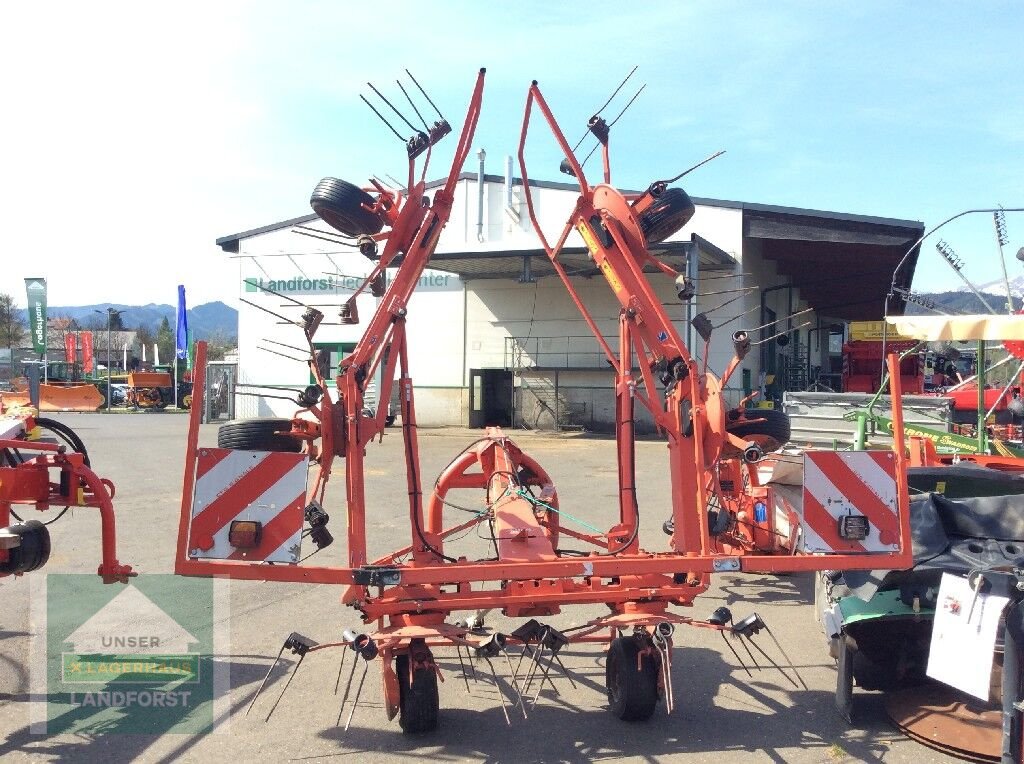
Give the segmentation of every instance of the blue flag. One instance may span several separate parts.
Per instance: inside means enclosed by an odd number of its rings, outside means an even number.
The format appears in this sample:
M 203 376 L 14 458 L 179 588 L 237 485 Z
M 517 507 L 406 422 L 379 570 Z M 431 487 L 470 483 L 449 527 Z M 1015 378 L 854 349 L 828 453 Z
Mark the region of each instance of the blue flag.
M 178 285 L 178 300 L 176 330 L 176 357 L 179 359 L 187 359 L 188 355 L 188 328 L 185 289 L 183 285 Z

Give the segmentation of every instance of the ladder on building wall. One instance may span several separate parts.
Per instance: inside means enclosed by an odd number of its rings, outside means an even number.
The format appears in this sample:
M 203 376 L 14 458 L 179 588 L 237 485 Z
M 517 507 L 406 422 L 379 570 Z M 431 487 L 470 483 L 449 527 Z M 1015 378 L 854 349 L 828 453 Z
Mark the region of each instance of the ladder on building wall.
M 583 418 L 586 413 L 586 404 L 570 401 L 565 394 L 549 376 L 542 374 L 533 374 L 525 375 L 520 372 L 520 390 L 519 411 L 523 424 L 533 429 L 546 429 L 545 424 L 550 421 L 554 430 L 584 430 Z M 536 404 L 533 415 L 527 413 L 528 397 L 532 397 Z M 554 377 L 557 381 L 557 370 Z

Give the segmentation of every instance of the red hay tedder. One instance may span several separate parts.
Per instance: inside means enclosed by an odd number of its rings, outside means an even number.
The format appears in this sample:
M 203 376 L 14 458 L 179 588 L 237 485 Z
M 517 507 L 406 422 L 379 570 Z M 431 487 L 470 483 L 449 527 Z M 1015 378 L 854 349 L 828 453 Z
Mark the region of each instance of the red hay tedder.
M 692 604 L 716 572 L 900 568 L 912 563 L 903 448 L 876 454 L 806 454 L 804 488 L 761 483 L 756 464 L 782 443 L 776 411 L 762 415 L 727 407 L 720 391 L 752 344 L 745 331 L 734 334 L 735 357 L 719 378 L 691 355 L 643 269 L 649 265 L 675 280 L 681 300 L 693 297 L 686 278 L 650 254 L 648 246 L 680 230 L 695 207 L 684 191 L 659 180 L 640 195 L 624 195 L 609 183 L 609 124 L 597 114 L 588 125 L 602 147 L 604 183 L 590 185 L 535 83 L 529 89 L 519 150 L 524 192 L 534 226 L 556 271 L 615 372 L 619 517 L 605 530 L 583 533 L 561 523 L 558 492 L 548 472 L 494 427 L 454 458 L 425 499 L 418 454 L 416 417 L 406 341 L 409 301 L 451 212 L 456 182 L 470 150 L 481 107 L 485 71 L 480 70 L 446 182 L 428 199 L 424 178 L 433 146 L 451 130 L 443 118 L 408 139 L 409 185 L 403 193 L 374 182 L 367 190 L 331 178 L 320 182 L 311 201 L 319 216 L 378 262 L 342 311 L 343 321 L 355 322 L 355 298 L 364 288 L 382 296 L 361 340 L 336 371 L 337 401 L 329 396 L 327 363 L 311 342 L 324 314 L 309 306 L 298 323 L 308 343 L 315 384 L 303 391 L 289 431 L 274 422 L 242 421 L 222 427 L 219 448 L 198 447 L 201 400 L 192 409 L 175 570 L 181 575 L 346 585 L 342 601 L 360 612 L 367 633 L 347 631 L 323 645 L 293 632 L 282 647 L 300 656 L 334 646 L 352 650 L 365 664 L 380 658 L 387 714 L 410 733 L 434 728 L 438 718 L 437 666 L 431 650 L 444 646 L 470 650 L 489 663 L 516 645 L 531 657 L 522 674 L 508 661 L 514 703 L 521 704 L 531 682 L 543 682 L 565 644 L 588 642 L 608 644 L 607 683 L 611 710 L 621 719 L 647 719 L 660 699 L 672 709 L 670 670 L 675 626 L 697 626 L 747 638 L 768 628 L 756 614 L 735 622 L 725 607 L 703 622 L 669 609 Z M 408 543 L 377 559 L 367 558 L 365 468 L 367 446 L 384 432 L 391 386 L 398 383 L 409 501 Z M 528 129 L 535 108 L 545 119 L 579 185 L 579 198 L 555 245 L 547 243 L 534 212 L 524 155 Z M 671 486 L 671 552 L 645 552 L 635 485 L 634 408 L 643 406 L 667 439 Z M 605 341 L 559 260 L 560 252 L 575 229 L 621 305 L 617 347 Z M 318 548 L 329 545 L 327 485 L 336 456 L 345 459 L 346 562 L 328 566 L 301 563 L 300 541 L 308 536 Z M 478 524 L 491 525 L 496 556 L 477 560 L 453 556 L 445 542 Z M 486 494 L 482 508 L 467 521 L 445 528 L 446 494 L 453 489 L 478 488 Z M 570 605 L 606 603 L 610 613 L 564 632 L 542 621 Z M 507 635 L 484 627 L 480 619 L 449 620 L 455 612 L 494 610 L 529 620 Z M 376 412 L 365 410 L 364 398 L 379 369 L 383 371 Z M 195 395 L 203 390 L 205 346 L 199 345 Z M 590 550 L 565 554 L 559 542 L 569 536 Z M 896 443 L 903 444 L 898 390 L 894 392 Z M 383 275 L 388 267 L 398 270 L 384 292 Z
M 115 522 L 113 503 L 115 488 L 111 481 L 93 472 L 85 446 L 74 430 L 59 422 L 38 416 L 34 409 L 18 407 L 0 412 L 0 576 L 21 575 L 38 570 L 48 562 L 51 547 L 48 525 L 57 520 L 71 507 L 95 507 L 100 513 L 102 541 L 101 563 L 97 571 L 106 583 L 126 582 L 134 573 L 131 566 L 122 564 L 117 560 Z M 19 516 L 16 507 L 43 512 L 63 507 L 57 516 L 46 522 Z

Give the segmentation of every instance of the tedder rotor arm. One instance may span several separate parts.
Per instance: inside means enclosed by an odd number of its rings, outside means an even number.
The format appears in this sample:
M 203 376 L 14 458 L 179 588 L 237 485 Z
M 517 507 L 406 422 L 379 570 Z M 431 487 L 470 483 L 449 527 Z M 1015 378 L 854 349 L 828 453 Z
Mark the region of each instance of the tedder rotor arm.
M 718 457 L 724 432 L 724 411 L 717 381 L 700 372 L 642 268 L 651 259 L 636 215 L 653 201 L 648 192 L 632 203 L 607 183 L 591 186 L 535 82 L 529 89 L 518 153 L 526 201 L 532 223 L 557 274 L 615 369 L 616 423 L 619 463 L 621 529 L 629 540 L 623 549 L 635 543 L 638 515 L 635 492 L 635 472 L 633 412 L 634 400 L 639 400 L 669 439 L 674 534 L 673 549 L 686 553 L 706 553 L 710 547 L 706 515 L 708 481 L 704 475 Z M 580 186 L 579 200 L 554 247 L 549 245 L 535 213 L 525 161 L 525 145 L 534 104 L 542 114 Z M 618 354 L 611 350 L 557 258 L 573 228 L 581 235 L 593 260 L 620 304 Z M 633 374 L 634 354 L 639 365 L 643 388 L 642 393 Z M 597 135 L 602 144 L 607 182 L 607 133 Z M 665 386 L 663 395 L 657 391 L 655 376 Z
M 372 280 L 389 264 L 397 264 L 397 271 L 361 338 L 351 353 L 341 361 L 337 376 L 338 412 L 332 418 L 334 444 L 333 453 L 346 458 L 346 491 L 348 511 L 348 564 L 354 568 L 366 563 L 364 459 L 366 446 L 382 430 L 385 411 L 390 398 L 396 367 L 400 370 L 400 394 L 403 437 L 405 444 L 410 517 L 417 536 L 413 538 L 414 555 L 427 555 L 423 542 L 423 508 L 412 385 L 408 365 L 406 319 L 409 301 L 449 219 L 459 174 L 470 152 L 481 109 L 485 70 L 480 69 L 446 182 L 434 195 L 432 203 L 425 195 L 425 174 L 429 151 L 419 181 L 410 186 L 404 202 L 394 217 L 378 264 L 367 280 Z M 382 363 L 383 369 L 376 416 L 363 415 L 366 390 Z M 320 467 L 321 474 L 330 474 L 330 456 L 325 454 Z M 410 156 L 410 179 L 414 178 L 416 156 Z

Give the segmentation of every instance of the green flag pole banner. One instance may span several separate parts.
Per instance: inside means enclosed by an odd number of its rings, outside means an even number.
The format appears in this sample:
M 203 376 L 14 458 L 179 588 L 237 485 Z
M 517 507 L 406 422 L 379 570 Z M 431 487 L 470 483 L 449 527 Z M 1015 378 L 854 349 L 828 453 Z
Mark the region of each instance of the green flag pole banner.
M 46 293 L 46 278 L 25 278 L 30 328 L 34 349 L 37 354 L 45 355 L 47 346 Z

